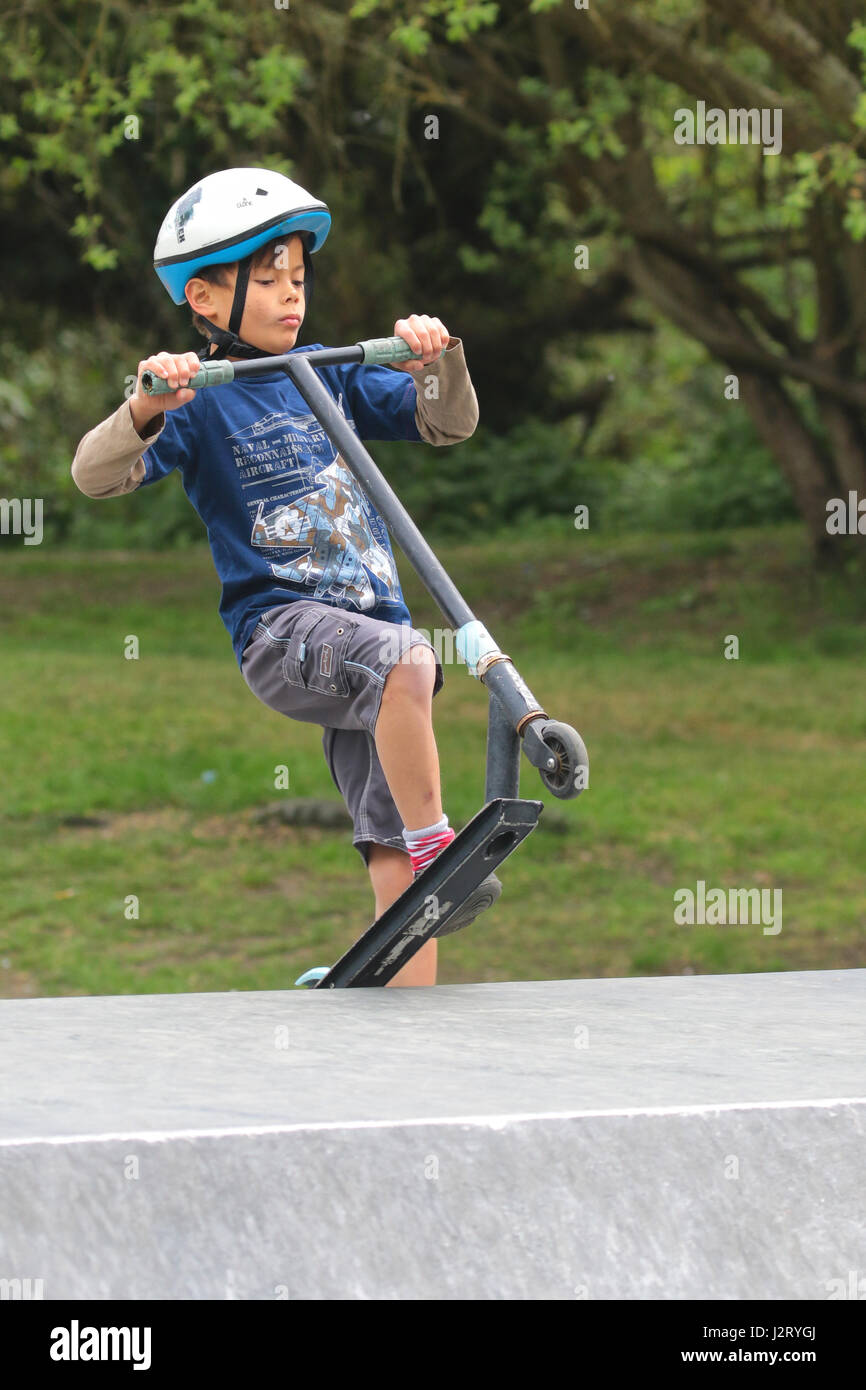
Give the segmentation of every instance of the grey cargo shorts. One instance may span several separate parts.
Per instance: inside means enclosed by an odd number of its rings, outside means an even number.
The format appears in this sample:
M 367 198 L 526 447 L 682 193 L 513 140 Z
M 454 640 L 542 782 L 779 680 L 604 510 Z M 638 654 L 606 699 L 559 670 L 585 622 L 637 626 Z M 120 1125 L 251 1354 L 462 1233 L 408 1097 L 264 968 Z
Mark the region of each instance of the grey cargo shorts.
M 402 820 L 390 792 L 375 746 L 374 736 L 386 675 L 409 647 L 422 644 L 436 651 L 422 633 L 406 624 L 389 623 L 312 600 L 294 600 L 263 613 L 243 651 L 241 672 L 249 688 L 265 705 L 290 718 L 323 726 L 323 751 L 333 781 L 345 801 L 353 822 L 353 843 L 367 865 L 372 841 L 405 850 Z M 445 678 L 437 655 L 433 696 L 441 689 Z

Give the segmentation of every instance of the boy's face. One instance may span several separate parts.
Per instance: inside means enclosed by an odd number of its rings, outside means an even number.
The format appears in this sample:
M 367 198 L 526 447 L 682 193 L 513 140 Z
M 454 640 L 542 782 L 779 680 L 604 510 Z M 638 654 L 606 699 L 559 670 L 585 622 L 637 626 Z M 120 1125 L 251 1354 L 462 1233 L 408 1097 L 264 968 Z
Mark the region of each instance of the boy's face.
M 275 355 L 285 353 L 294 347 L 305 310 L 303 243 L 297 234 L 287 240 L 280 241 L 272 257 L 251 268 L 239 336 L 242 340 Z M 225 287 L 193 277 L 186 286 L 187 299 L 194 311 L 224 329 L 228 328 L 237 276 L 237 266 L 226 271 L 230 281 Z

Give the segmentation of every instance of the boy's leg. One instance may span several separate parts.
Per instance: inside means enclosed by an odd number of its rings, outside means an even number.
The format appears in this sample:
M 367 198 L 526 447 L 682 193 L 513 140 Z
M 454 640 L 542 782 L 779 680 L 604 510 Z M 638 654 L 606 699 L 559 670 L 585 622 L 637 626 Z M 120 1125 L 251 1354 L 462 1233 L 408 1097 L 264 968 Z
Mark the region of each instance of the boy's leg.
M 377 754 L 374 736 L 366 730 L 361 731 L 326 728 L 323 732 L 323 750 L 333 780 L 351 811 L 355 827 L 354 843 L 368 870 L 375 900 L 373 923 L 413 882 L 412 864 L 402 836 L 402 822 L 385 778 L 384 770 Z M 436 983 L 437 950 L 435 939 L 426 943 L 388 983 L 395 985 L 432 985 Z
M 418 644 L 410 647 L 387 674 L 375 727 L 376 748 L 390 791 L 407 832 L 434 824 L 442 818 L 440 768 L 432 721 L 432 699 L 437 670 L 437 661 L 434 649 Z
M 417 644 L 407 650 L 386 676 L 374 732 L 376 750 L 392 797 L 407 830 L 418 829 L 439 821 L 442 816 L 440 769 L 432 722 L 432 701 L 438 663 L 433 649 Z M 369 850 L 368 867 L 375 897 L 377 919 L 413 881 L 412 865 L 406 852 L 373 842 Z M 388 983 L 400 986 L 427 986 L 436 984 L 438 957 L 436 938 L 430 939 Z M 412 749 L 412 759 L 406 757 L 406 749 Z
M 243 678 L 262 702 L 294 719 L 323 724 L 323 749 L 334 782 L 351 813 L 355 829 L 353 841 L 369 870 L 378 917 L 413 881 L 412 865 L 402 831 L 422 828 L 442 818 L 438 758 L 432 727 L 432 700 L 444 678 L 434 650 L 423 634 L 412 632 L 410 645 L 395 663 L 393 648 L 397 627 L 310 602 L 267 613 L 243 657 Z M 390 984 L 435 984 L 436 941 L 427 942 Z M 377 745 L 380 727 L 391 777 L 386 775 Z M 400 806 L 389 782 L 394 781 Z
M 372 843 L 369 848 L 368 868 L 375 897 L 375 917 L 379 917 L 413 882 L 413 874 L 408 856 L 404 851 L 377 843 Z M 436 984 L 437 966 L 437 942 L 434 937 L 424 945 L 387 984 L 399 986 L 428 986 Z

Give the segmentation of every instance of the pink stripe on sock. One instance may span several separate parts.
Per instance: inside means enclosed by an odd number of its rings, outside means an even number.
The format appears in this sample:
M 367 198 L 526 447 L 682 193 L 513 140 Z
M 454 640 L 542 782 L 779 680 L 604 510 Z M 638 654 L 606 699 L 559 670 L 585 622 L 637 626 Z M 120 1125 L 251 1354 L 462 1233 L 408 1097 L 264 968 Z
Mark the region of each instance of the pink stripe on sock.
M 445 831 L 425 837 L 409 847 L 409 853 L 413 872 L 418 873 L 427 867 L 447 845 L 451 843 L 456 837 L 455 831 L 450 826 Z

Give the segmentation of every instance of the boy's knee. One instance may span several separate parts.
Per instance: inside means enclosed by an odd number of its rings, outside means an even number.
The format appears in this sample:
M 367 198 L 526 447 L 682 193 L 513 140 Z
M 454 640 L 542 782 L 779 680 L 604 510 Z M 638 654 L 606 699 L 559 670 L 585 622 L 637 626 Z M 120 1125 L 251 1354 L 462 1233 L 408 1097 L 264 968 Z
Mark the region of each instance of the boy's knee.
M 431 646 L 419 642 L 409 647 L 392 667 L 385 678 L 385 692 L 397 690 L 410 695 L 426 695 L 431 693 L 436 679 L 436 654 Z

